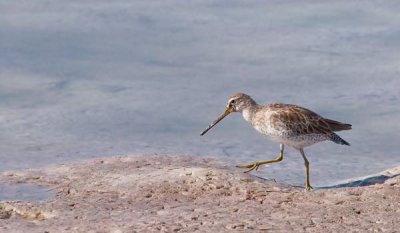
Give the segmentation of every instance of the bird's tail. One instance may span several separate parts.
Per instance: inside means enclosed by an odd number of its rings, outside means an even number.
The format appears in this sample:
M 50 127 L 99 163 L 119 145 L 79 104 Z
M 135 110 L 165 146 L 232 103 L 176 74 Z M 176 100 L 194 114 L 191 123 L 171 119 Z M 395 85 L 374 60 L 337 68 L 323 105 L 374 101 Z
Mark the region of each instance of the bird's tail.
M 350 144 L 339 136 L 337 134 L 333 133 L 332 133 L 329 138 L 332 141 L 338 144 L 350 146 Z
M 328 124 L 330 129 L 333 131 L 352 130 L 352 125 L 350 124 L 339 122 L 334 120 L 328 119 L 325 118 L 324 121 Z

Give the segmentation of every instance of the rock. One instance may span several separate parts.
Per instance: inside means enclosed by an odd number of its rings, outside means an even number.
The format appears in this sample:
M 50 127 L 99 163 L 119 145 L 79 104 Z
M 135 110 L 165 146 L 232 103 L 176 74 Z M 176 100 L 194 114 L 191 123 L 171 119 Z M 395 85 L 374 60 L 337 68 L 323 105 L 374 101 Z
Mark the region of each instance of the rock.
M 0 231 L 15 232 L 151 232 L 159 231 L 170 232 L 190 232 L 198 230 L 205 232 L 250 231 L 337 232 L 370 231 L 386 231 L 393 232 L 400 229 L 400 180 L 394 168 L 388 173 L 392 178 L 378 184 L 361 187 L 324 189 L 305 192 L 300 188 L 291 187 L 243 173 L 242 170 L 227 167 L 218 161 L 188 156 L 129 156 L 106 158 L 74 164 L 56 166 L 49 168 L 5 173 L 0 176 L 0 181 L 6 181 L 10 183 L 30 183 L 48 187 L 56 193 L 53 198 L 40 202 L 14 201 L 0 202 Z

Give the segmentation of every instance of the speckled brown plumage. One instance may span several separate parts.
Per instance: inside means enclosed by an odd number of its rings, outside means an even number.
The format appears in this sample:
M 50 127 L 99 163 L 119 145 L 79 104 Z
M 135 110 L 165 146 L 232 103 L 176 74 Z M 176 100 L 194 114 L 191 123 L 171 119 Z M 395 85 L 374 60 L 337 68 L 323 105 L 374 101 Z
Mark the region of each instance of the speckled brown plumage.
M 338 131 L 351 129 L 351 125 L 324 118 L 312 111 L 305 108 L 290 104 L 282 104 L 280 103 L 264 105 L 259 105 L 248 95 L 241 93 L 234 94 L 236 95 L 231 96 L 228 105 L 232 106 L 235 112 L 241 112 L 246 120 L 257 130 L 264 135 L 272 137 L 273 141 L 275 141 L 293 146 L 298 149 L 308 146 L 320 141 L 329 140 L 341 144 L 350 145 L 333 132 Z M 291 143 L 290 141 L 295 141 L 295 143 Z M 303 143 L 299 143 L 299 141 L 303 141 Z
M 299 134 L 303 134 L 322 133 L 327 134 L 331 133 L 335 131 L 347 130 L 351 129 L 351 125 L 328 119 L 326 119 L 313 112 L 312 111 L 295 105 L 289 104 L 271 104 L 266 106 L 268 108 L 272 111 L 277 113 L 272 116 L 272 123 L 280 121 L 286 123 L 287 127 L 295 130 Z

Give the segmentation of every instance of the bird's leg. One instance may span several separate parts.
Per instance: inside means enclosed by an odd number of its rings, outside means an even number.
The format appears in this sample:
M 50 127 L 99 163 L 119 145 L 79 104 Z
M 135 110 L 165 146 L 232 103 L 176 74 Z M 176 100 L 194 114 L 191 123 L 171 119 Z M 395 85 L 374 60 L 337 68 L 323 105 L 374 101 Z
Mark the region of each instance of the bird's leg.
M 304 160 L 305 164 L 306 179 L 305 190 L 308 191 L 314 188 L 310 185 L 309 176 L 309 162 L 306 157 L 303 149 L 301 149 L 299 150 Z
M 259 166 L 262 165 L 266 164 L 279 162 L 282 161 L 283 157 L 284 145 L 282 144 L 280 144 L 280 151 L 279 155 L 276 159 L 264 161 L 261 161 L 248 164 L 241 165 L 237 165 L 236 167 L 243 168 L 249 168 L 249 170 L 246 170 L 245 173 L 249 172 L 255 169 L 258 170 Z

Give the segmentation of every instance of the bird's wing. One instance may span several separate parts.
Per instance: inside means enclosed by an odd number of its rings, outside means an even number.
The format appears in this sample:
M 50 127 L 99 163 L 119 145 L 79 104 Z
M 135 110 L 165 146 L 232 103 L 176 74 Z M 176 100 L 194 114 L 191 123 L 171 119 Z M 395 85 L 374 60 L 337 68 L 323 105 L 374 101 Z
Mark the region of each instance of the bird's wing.
M 273 113 L 269 119 L 283 130 L 294 133 L 299 134 L 331 134 L 332 130 L 328 123 L 326 122 L 324 118 L 312 111 L 295 105 L 283 104 L 275 104 L 270 106 L 274 109 Z

